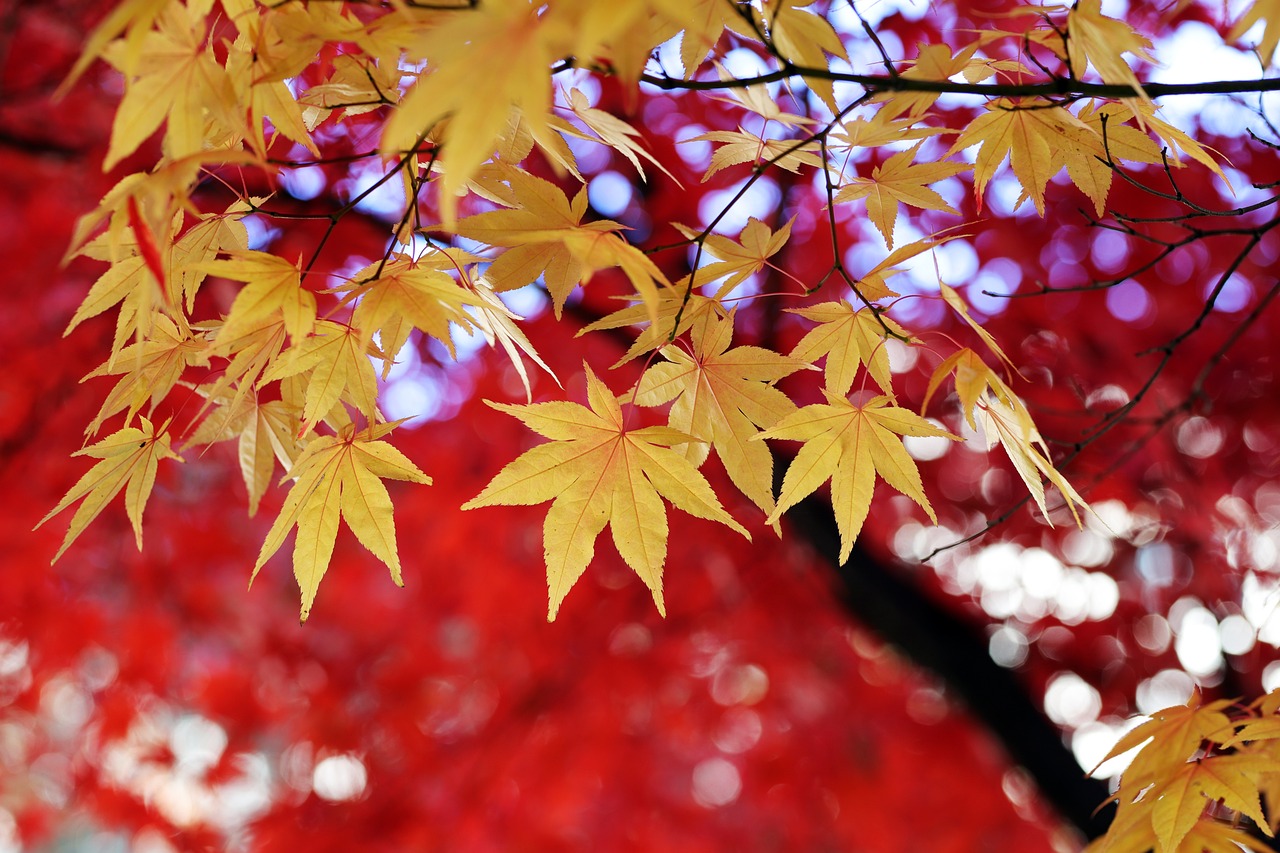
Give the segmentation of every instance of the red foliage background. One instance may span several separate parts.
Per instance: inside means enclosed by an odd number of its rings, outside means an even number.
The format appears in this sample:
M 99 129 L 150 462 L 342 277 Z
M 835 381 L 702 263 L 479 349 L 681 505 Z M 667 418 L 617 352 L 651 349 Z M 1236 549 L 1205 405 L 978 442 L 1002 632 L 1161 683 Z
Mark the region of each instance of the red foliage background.
M 437 483 L 393 490 L 407 586 L 397 590 L 373 559 L 343 536 L 308 625 L 297 625 L 297 591 L 284 560 L 273 561 L 247 592 L 248 573 L 282 490 L 251 520 L 228 447 L 164 469 L 146 515 L 146 551 L 136 553 L 122 508 L 113 505 L 52 569 L 63 520 L 30 531 L 88 466 L 69 457 L 100 402 L 101 382 L 77 383 L 108 354 L 113 322 L 100 317 L 63 339 L 61 331 L 98 269 L 87 261 L 59 265 L 76 217 L 94 206 L 116 177 L 99 173 L 114 96 L 109 74 L 91 74 L 61 103 L 48 96 L 75 56 L 94 5 L 67 1 L 8 7 L 0 46 L 0 268 L 6 272 L 6 311 L 0 322 L 0 543 L 0 836 L 73 847 L 121 839 L 156 849 L 347 850 L 1044 850 L 1076 843 L 1003 754 L 999 737 L 976 724 L 936 677 L 920 673 L 849 616 L 829 566 L 796 535 L 778 541 L 756 523 L 753 542 L 674 513 L 663 619 L 607 542 L 554 624 L 546 624 L 539 508 L 456 509 L 532 439 L 524 427 L 480 402 L 511 397 L 509 369 L 481 358 L 466 369 L 454 417 L 397 432 L 398 443 Z M 1178 665 L 1172 646 L 1152 652 L 1135 639 L 1139 618 L 1191 595 L 1223 617 L 1237 611 L 1249 563 L 1231 544 L 1276 524 L 1275 479 L 1280 438 L 1275 415 L 1274 316 L 1263 314 L 1225 359 L 1211 360 L 1246 314 L 1217 312 L 1179 348 L 1149 395 L 1155 409 L 1180 406 L 1205 363 L 1215 364 L 1202 398 L 1126 457 L 1145 427 L 1136 421 L 1095 441 L 1067 472 L 1093 502 L 1116 500 L 1151 517 L 1172 558 L 1157 584 L 1140 571 L 1141 535 L 1115 537 L 1105 566 L 1121 593 L 1114 616 L 1067 625 L 1044 613 L 1018 622 L 1033 644 L 1017 676 L 1036 702 L 1054 673 L 1074 671 L 1099 690 L 1106 715 L 1128 715 L 1142 680 Z M 1107 312 L 1105 291 L 1018 300 L 987 323 L 1033 381 L 1025 390 L 1046 435 L 1075 436 L 1098 416 L 1110 384 L 1135 394 L 1159 356 L 1133 357 L 1183 331 L 1203 303 L 1205 281 L 1221 263 L 1205 243 L 1140 279 L 1155 298 L 1143 316 L 1124 323 Z M 982 264 L 1009 258 L 1027 290 L 1069 264 L 1081 282 L 1106 277 L 1074 189 L 1052 185 L 1045 223 L 1019 215 L 986 219 L 972 242 Z M 1021 488 L 1001 461 L 965 450 L 921 466 L 943 524 L 960 531 L 1011 506 Z M 544 315 L 528 331 L 573 394 L 580 387 L 583 346 L 594 364 L 610 364 L 621 352 L 608 336 L 579 339 Z M 802 277 L 826 263 L 808 188 L 791 188 L 798 232 L 779 263 Z M 883 562 L 904 555 L 899 536 L 918 516 L 882 494 L 863 542 Z M 980 607 L 981 595 L 918 568 L 907 576 L 979 630 L 1002 623 Z M 1260 644 L 1204 683 L 1229 695 L 1257 693 L 1271 648 Z M 1050 529 L 1022 509 L 991 536 L 1063 554 L 1072 528 Z M 727 180 L 686 192 L 657 181 L 642 200 L 652 223 L 678 217 Z M 1175 429 L 1194 413 L 1224 437 L 1220 451 L 1201 459 L 1180 451 Z M 1275 171 L 1274 153 L 1233 138 L 1214 140 L 1256 181 Z M 1241 273 L 1257 284 L 1245 310 L 1260 305 L 1276 245 L 1271 235 Z M 376 257 L 384 233 L 353 219 L 340 251 Z M 1177 209 L 1121 184 L 1113 206 L 1157 216 Z M 900 376 L 907 398 L 921 399 L 931 363 Z M 658 119 L 648 133 L 658 157 L 680 164 Z M 905 44 L 941 25 L 888 20 Z M 786 342 L 798 333 L 775 315 L 757 328 Z M 943 317 L 928 321 L 941 333 L 967 340 L 964 328 Z M 607 281 L 579 309 L 604 310 Z M 1188 174 L 1188 192 L 1213 192 L 1207 177 Z M 199 403 L 177 399 L 174 411 L 191 418 Z

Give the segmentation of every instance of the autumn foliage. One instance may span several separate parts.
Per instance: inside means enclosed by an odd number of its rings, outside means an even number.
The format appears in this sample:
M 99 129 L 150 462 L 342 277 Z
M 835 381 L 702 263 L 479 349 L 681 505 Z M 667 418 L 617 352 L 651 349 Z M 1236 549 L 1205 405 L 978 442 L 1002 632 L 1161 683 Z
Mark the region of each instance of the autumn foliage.
M 1090 851 L 1266 850 L 1275 831 L 1280 707 L 1264 646 L 1280 638 L 1256 603 L 1274 584 L 1280 439 L 1274 375 L 1277 136 L 1266 111 L 1280 12 L 1261 0 L 1234 17 L 1212 2 L 1140 5 L 904 4 L 694 0 L 415 3 L 131 0 L 101 7 L 86 32 L 29 9 L 10 16 L 58 60 L 42 71 L 15 36 L 6 46 L 5 85 L 63 116 L 89 102 L 81 148 L 14 99 L 6 153 L 15 198 L 35 198 L 27 226 L 62 241 L 33 261 L 17 243 L 5 251 L 58 285 L 16 296 L 40 307 L 40 341 L 6 328 L 17 361 L 5 386 L 6 479 L 48 500 L 17 515 L 27 576 L 0 621 L 1 728 L 0 763 L 30 768 L 0 803 L 30 838 L 59 833 L 33 760 L 89 743 L 53 785 L 102 827 L 151 828 L 180 848 L 385 845 L 387 849 L 899 849 L 915 833 L 929 849 L 1076 849 L 1085 841 L 1050 817 L 1049 779 L 1002 768 L 998 754 L 887 648 L 930 624 L 853 627 L 832 589 L 864 563 L 931 562 L 912 576 L 922 601 L 945 601 L 1036 698 L 1069 673 L 1097 699 L 1091 718 L 1044 707 L 1075 735 L 1110 718 L 1111 758 L 1141 747 L 1114 789 L 1114 820 Z M 1253 633 L 1198 669 L 1172 638 L 1198 606 L 1220 630 L 1236 617 Z M 1255 61 L 1252 79 L 1221 78 L 1167 44 L 1191 31 Z M 928 788 L 952 775 L 1005 791 L 980 809 Z M 986 567 L 999 555 L 1017 565 L 1052 564 L 1053 583 L 1022 587 Z M 1149 708 L 1159 676 L 1188 668 L 1197 689 Z M 1190 96 L 1237 104 L 1227 120 L 1165 107 Z M 281 618 L 284 565 L 291 565 L 305 628 Z M 876 727 L 899 727 L 910 762 L 883 753 Z M 72 727 L 50 709 L 71 694 L 90 710 Z M 40 636 L 66 623 L 86 626 L 81 641 Z M 1151 718 L 1125 734 L 1119 720 L 1138 709 Z M 370 553 L 402 592 L 366 572 Z M 91 659 L 116 668 L 91 687 Z M 865 828 L 870 802 L 889 828 Z M 257 797 L 236 813 L 235 785 Z M 54 412 L 36 389 L 57 387 Z

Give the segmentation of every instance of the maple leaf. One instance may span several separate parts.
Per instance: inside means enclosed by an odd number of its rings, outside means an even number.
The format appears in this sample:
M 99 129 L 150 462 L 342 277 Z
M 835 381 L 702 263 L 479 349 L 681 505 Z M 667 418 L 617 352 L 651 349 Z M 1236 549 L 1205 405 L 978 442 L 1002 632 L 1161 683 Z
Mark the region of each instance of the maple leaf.
M 652 164 L 678 184 L 680 183 L 656 158 L 637 144 L 635 138 L 639 136 L 639 132 L 629 124 L 607 112 L 591 107 L 586 95 L 580 89 L 574 88 L 569 91 L 569 107 L 574 116 L 598 136 L 600 141 L 622 154 L 635 168 L 642 180 L 646 177 L 640 162 L 641 157 Z
M 886 109 L 880 109 L 869 118 L 857 117 L 845 121 L 830 135 L 828 147 L 833 150 L 877 147 L 947 133 L 945 128 L 914 126 L 918 119 L 906 118 L 891 118 Z
M 1221 743 L 1229 741 L 1236 729 L 1223 710 L 1231 706 L 1231 700 L 1218 700 L 1202 705 L 1199 692 L 1193 693 L 1186 704 L 1167 707 L 1152 714 L 1151 719 L 1123 735 L 1098 765 L 1150 741 L 1128 766 L 1121 779 L 1121 794 L 1130 794 L 1130 800 L 1157 779 L 1165 776 L 1169 770 L 1190 760 L 1206 740 Z
M 431 480 L 396 448 L 380 439 L 398 424 L 378 424 L 360 432 L 348 428 L 337 435 L 318 436 L 308 443 L 284 478 L 295 480 L 262 546 L 253 570 L 253 578 L 281 545 L 293 526 L 298 528 L 291 562 L 301 593 L 301 621 L 307 620 L 320 582 L 330 562 L 340 518 L 344 520 L 363 546 L 389 567 L 393 581 L 403 587 L 391 499 L 381 479 L 394 479 L 430 485 Z
M 669 427 L 628 428 L 616 398 L 585 364 L 589 408 L 575 403 L 558 401 L 525 405 L 487 404 L 517 418 L 551 442 L 533 447 L 504 467 L 478 495 L 461 506 L 464 510 L 493 505 L 531 505 L 553 500 L 544 524 L 544 550 L 549 591 L 548 621 L 553 620 L 564 598 L 591 561 L 597 536 L 609 525 L 617 551 L 650 590 L 659 612 L 666 615 L 661 584 L 669 529 L 661 496 L 690 515 L 721 522 L 750 540 L 750 534 L 725 511 L 704 477 L 673 446 L 695 439 Z
M 821 303 L 805 308 L 786 310 L 818 324 L 807 332 L 791 351 L 790 357 L 809 364 L 826 355 L 824 379 L 827 390 L 838 396 L 848 394 L 860 365 L 866 367 L 871 377 L 890 400 L 894 399 L 888 352 L 885 343 L 890 333 L 905 339 L 908 334 L 891 319 L 868 308 L 856 309 L 846 300 Z
M 263 251 L 232 251 L 229 259 L 207 261 L 199 267 L 204 272 L 232 280 L 246 282 L 235 298 L 218 335 L 235 337 L 280 310 L 291 339 L 295 343 L 312 332 L 316 322 L 316 299 L 314 294 L 302 287 L 300 266 Z
M 73 456 L 87 456 L 101 460 L 82 476 L 51 511 L 40 520 L 38 527 L 77 501 L 84 499 L 75 512 L 63 542 L 53 558 L 54 563 L 114 497 L 124 488 L 126 512 L 134 531 L 137 548 L 142 549 L 142 515 L 154 484 L 157 467 L 161 459 L 182 459 L 170 448 L 170 439 L 164 423 L 158 431 L 146 417 L 140 417 L 138 427 L 125 427 L 95 443 L 76 452 Z
M 680 34 L 680 54 L 685 79 L 690 79 L 706 57 L 719 43 L 722 35 L 727 30 L 739 37 L 758 42 L 760 38 L 735 7 L 720 0 L 653 0 L 653 8 L 683 28 Z
M 1106 834 L 1096 839 L 1085 848 L 1085 853 L 1149 853 L 1160 848 L 1161 843 L 1152 824 L 1150 803 L 1140 801 L 1131 805 L 1121 804 Z M 1256 853 L 1268 853 L 1273 849 L 1248 833 L 1244 829 L 1207 816 L 1199 820 L 1191 826 L 1181 842 L 1180 849 L 1200 853 L 1240 853 L 1241 848 Z
M 949 157 L 974 145 L 980 145 L 974 166 L 974 189 L 980 211 L 986 186 L 998 167 L 1008 158 L 1014 174 L 1040 215 L 1044 215 L 1044 190 L 1049 180 L 1061 166 L 1054 166 L 1054 149 L 1072 144 L 1091 151 L 1095 145 L 1093 130 L 1065 110 L 1042 98 L 997 98 L 986 105 L 987 112 L 971 121 L 945 156 Z
M 126 90 L 115 115 L 110 146 L 104 162 L 104 172 L 130 154 L 165 121 L 166 125 L 165 142 L 167 155 L 174 160 L 202 151 L 210 119 L 225 126 L 232 124 L 236 100 L 229 78 L 205 42 L 206 20 L 212 0 L 193 0 L 189 4 L 171 3 L 157 17 L 158 29 L 145 33 L 134 57 L 125 43 L 116 42 L 106 49 L 105 58 L 127 75 Z
M 718 300 L 689 291 L 690 280 L 687 276 L 669 290 L 665 290 L 660 294 L 656 312 L 656 320 L 651 320 L 651 313 L 646 305 L 637 303 L 618 310 L 578 330 L 578 336 L 594 331 L 637 325 L 644 326 L 624 355 L 612 366 L 617 367 L 678 337 L 696 324 L 713 321 L 717 317 L 727 316 L 723 305 Z
M 901 76 L 907 79 L 941 82 L 962 74 L 971 82 L 976 82 L 995 73 L 987 61 L 973 59 L 980 43 L 974 42 L 954 54 L 950 46 L 945 44 L 919 44 L 916 58 L 907 62 Z M 918 120 L 925 115 L 939 97 L 937 92 L 902 91 L 877 95 L 875 100 L 883 102 L 884 106 L 877 112 L 877 120 L 886 122 L 907 115 L 909 122 Z
M 1187 763 L 1145 795 L 1153 799 L 1152 820 L 1162 853 L 1174 853 L 1209 802 L 1219 800 L 1226 806 L 1248 816 L 1268 835 L 1272 833 L 1262 812 L 1255 775 L 1274 770 L 1274 763 L 1260 755 L 1237 754 L 1210 756 Z
M 965 419 L 974 430 L 978 429 L 975 417 L 976 408 L 988 392 L 1010 409 L 1020 406 L 1020 402 L 1000 376 L 988 367 L 977 353 L 966 347 L 955 352 L 937 366 L 929 381 L 921 408 L 922 412 L 927 410 L 929 402 L 944 379 L 949 375 L 953 377 L 954 385 Z
M 1068 14 L 1066 47 L 1068 59 L 1075 78 L 1081 78 L 1090 63 L 1104 82 L 1131 86 L 1145 100 L 1146 95 L 1132 69 L 1122 55 L 1127 52 L 1147 62 L 1155 63 L 1155 59 L 1147 52 L 1152 43 L 1123 22 L 1103 15 L 1101 11 L 1101 0 L 1077 0 Z
M 797 174 L 803 166 L 821 166 L 823 161 L 813 152 L 819 149 L 816 142 L 773 138 L 765 138 L 739 127 L 738 131 L 713 131 L 682 141 L 687 142 L 703 141 L 724 143 L 713 152 L 710 166 L 701 178 L 704 183 L 717 172 L 728 167 L 745 163 L 752 163 L 759 167 L 766 165 L 774 165 Z
M 426 131 L 447 118 L 441 134 L 445 168 L 440 199 L 443 222 L 453 224 L 458 192 L 491 155 L 514 107 L 536 131 L 544 131 L 552 97 L 548 68 L 560 55 L 571 55 L 572 24 L 564 15 L 540 14 L 537 7 L 521 3 L 485 3 L 458 15 L 441 16 L 431 27 L 419 33 L 410 49 L 410 59 L 425 59 L 428 64 L 417 81 L 402 98 L 386 124 L 381 148 L 390 154 L 412 150 Z
M 295 438 L 300 413 L 283 400 L 261 401 L 256 392 L 251 389 L 228 398 L 224 389 L 217 385 L 196 389 L 218 404 L 186 439 L 187 447 L 237 440 L 237 458 L 249 499 L 249 516 L 255 515 L 261 498 L 270 484 L 277 460 L 287 470 L 293 465 L 302 449 Z
M 727 276 L 712 298 L 720 300 L 749 277 L 761 271 L 768 263 L 768 259 L 780 251 L 790 237 L 794 216 L 774 233 L 765 223 L 751 216 L 736 242 L 723 235 L 707 234 L 702 240 L 705 250 L 720 260 L 700 267 L 692 276 L 701 283 L 706 284 Z M 700 233 L 681 225 L 672 223 L 689 240 L 697 240 Z
M 1042 476 L 1058 488 L 1077 525 L 1082 524 L 1076 507 L 1089 508 L 1085 501 L 1050 461 L 1048 447 L 1041 436 L 1024 404 L 1018 399 L 1012 406 L 999 397 L 987 398 L 978 408 L 979 420 L 989 450 L 998 442 L 1002 446 L 1048 523 L 1053 526 L 1045 499 Z
M 571 203 L 556 185 L 511 167 L 504 172 L 519 208 L 492 211 L 465 218 L 456 223 L 456 234 L 494 246 L 510 247 L 492 262 L 484 275 L 498 292 L 519 288 L 542 276 L 551 296 L 555 315 L 559 319 L 569 293 L 597 270 L 617 266 L 625 273 L 654 318 L 660 286 L 671 287 L 659 269 L 647 257 L 614 233 L 625 226 L 606 220 L 582 224 L 588 201 L 585 187 L 577 193 Z
M 312 139 L 303 118 L 302 110 L 284 79 L 272 79 L 266 71 L 263 60 L 269 49 L 262 34 L 252 41 L 250 35 L 243 32 L 229 48 L 225 67 L 228 79 L 236 94 L 236 101 L 245 111 L 247 139 L 252 150 L 265 158 L 269 145 L 264 135 L 263 120 L 269 120 L 274 129 L 289 139 L 303 146 L 315 156 L 320 156 L 319 151 Z M 302 40 L 289 42 L 294 49 L 301 49 L 309 60 L 314 57 L 315 47 Z
M 759 28 L 767 34 L 778 55 L 801 67 L 822 69 L 828 66 L 825 53 L 849 61 L 843 43 L 831 24 L 823 17 L 805 8 L 813 4 L 814 0 L 765 0 L 759 9 L 749 7 L 756 16 Z M 836 110 L 833 86 L 830 80 L 819 78 L 805 78 L 807 84 L 832 110 Z
M 521 354 L 530 358 L 552 377 L 559 386 L 561 382 L 554 372 L 543 360 L 525 334 L 520 330 L 515 321 L 525 319 L 510 310 L 492 290 L 482 280 L 473 284 L 474 292 L 478 300 L 471 310 L 473 321 L 491 347 L 496 343 L 502 347 L 520 377 L 528 401 L 532 402 L 532 393 L 527 372 Z
M 785 512 L 828 480 L 841 544 L 840 563 L 847 561 L 867 515 L 873 495 L 877 472 L 888 485 L 915 501 L 936 524 L 936 518 L 923 489 L 918 469 L 900 440 L 902 436 L 929 436 L 960 440 L 911 411 L 892 405 L 889 396 L 878 396 L 859 406 L 824 389 L 828 403 L 808 405 L 757 435 L 756 439 L 785 439 L 805 442 L 787 469 L 776 507 L 767 520 L 772 525 Z
M 469 331 L 472 324 L 467 308 L 478 304 L 475 295 L 446 272 L 445 268 L 460 269 L 462 264 L 483 259 L 478 256 L 446 249 L 428 252 L 418 258 L 398 252 L 391 253 L 387 262 L 374 263 L 357 272 L 350 283 L 335 288 L 333 292 L 347 294 L 346 299 L 359 298 L 351 321 L 360 331 L 360 345 L 368 347 L 375 333 L 379 333 L 379 344 L 385 355 L 383 377 L 387 377 L 397 354 L 408 340 L 411 330 L 416 327 L 441 343 L 454 355 L 450 323 L 454 323 Z
M 1228 41 L 1237 41 L 1249 31 L 1257 22 L 1266 21 L 1262 37 L 1256 49 L 1264 65 L 1269 66 L 1273 62 L 1276 49 L 1280 42 L 1280 0 L 1255 0 L 1227 34 Z
M 362 343 L 363 333 L 355 327 L 325 320 L 317 321 L 313 334 L 294 343 L 277 358 L 261 377 L 260 384 L 301 374 L 307 376 L 301 436 L 305 436 L 344 399 L 372 421 L 378 418 L 376 377 L 369 358 L 370 346 Z
M 774 510 L 772 456 L 765 444 L 751 441 L 760 428 L 771 427 L 798 407 L 772 383 L 810 365 L 759 347 L 746 346 L 729 349 L 733 330 L 733 315 L 722 321 L 696 325 L 692 331 L 693 356 L 673 345 L 660 351 L 669 363 L 652 365 L 643 373 L 637 389 L 636 402 L 645 406 L 657 406 L 675 400 L 669 414 L 668 425 L 699 440 L 687 445 L 684 455 L 696 466 L 700 466 L 708 454 L 708 445 L 715 450 L 734 484 L 767 514 Z
M 914 158 L 923 142 L 893 155 L 881 165 L 876 166 L 869 178 L 854 177 L 833 197 L 836 203 L 865 199 L 869 216 L 884 238 L 888 248 L 893 248 L 893 233 L 899 204 L 903 203 L 922 209 L 937 210 L 954 215 L 958 213 L 937 192 L 926 185 L 955 175 L 970 168 L 964 164 L 936 162 L 912 163 Z
M 191 335 L 190 330 L 180 329 L 165 315 L 156 315 L 149 338 L 121 349 L 118 355 L 86 375 L 85 379 L 99 376 L 120 375 L 120 379 L 108 394 L 99 411 L 86 430 L 88 434 L 95 434 L 105 421 L 116 413 L 127 409 L 126 422 L 146 405 L 153 407 L 173 389 L 188 366 L 207 364 L 207 343 Z

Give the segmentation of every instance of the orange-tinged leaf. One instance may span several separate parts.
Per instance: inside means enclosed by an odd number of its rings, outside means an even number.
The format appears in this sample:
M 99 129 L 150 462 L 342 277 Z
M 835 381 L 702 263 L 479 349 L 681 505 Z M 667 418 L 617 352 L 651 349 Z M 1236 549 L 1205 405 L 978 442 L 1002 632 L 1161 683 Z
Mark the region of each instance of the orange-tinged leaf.
M 650 366 L 639 382 L 635 401 L 643 406 L 657 406 L 675 400 L 669 414 L 669 426 L 699 440 L 687 444 L 683 455 L 698 467 L 707 457 L 708 445 L 716 451 L 733 483 L 768 515 L 774 508 L 772 455 L 764 443 L 751 441 L 761 428 L 768 428 L 796 410 L 795 404 L 772 384 L 797 370 L 810 367 L 805 363 L 755 346 L 729 348 L 733 329 L 732 317 L 716 323 L 696 326 L 692 334 L 693 356 L 674 345 L 661 350 L 668 361 Z
M 1199 693 L 1193 693 L 1186 705 L 1172 706 L 1155 712 L 1148 721 L 1125 734 L 1098 765 L 1151 740 L 1134 759 L 1122 776 L 1121 792 L 1134 796 L 1157 779 L 1166 776 L 1170 769 L 1192 759 L 1206 740 L 1222 743 L 1230 739 L 1236 730 L 1223 710 L 1232 704 L 1231 700 L 1218 700 L 1201 705 Z
M 841 541 L 840 563 L 847 561 L 867 515 L 873 495 L 877 472 L 886 483 L 919 504 L 931 519 L 936 519 L 924 491 L 918 469 L 900 440 L 902 436 L 932 436 L 959 439 L 909 410 L 893 406 L 889 397 L 877 396 L 860 407 L 826 390 L 827 403 L 806 406 L 760 434 L 757 438 L 800 440 L 805 442 L 788 468 L 775 509 L 767 521 L 772 524 L 786 511 L 830 479 L 832 502 Z
M 1211 756 L 1186 763 L 1165 781 L 1159 783 L 1144 796 L 1153 798 L 1152 821 L 1159 843 L 1160 853 L 1174 853 L 1179 850 L 1185 837 L 1210 802 L 1221 800 L 1224 805 L 1248 816 L 1268 836 L 1272 833 L 1262 812 L 1258 789 L 1257 776 L 1274 770 L 1274 763 L 1259 755 L 1237 754 Z
M 1144 800 L 1130 805 L 1122 804 L 1106 834 L 1096 839 L 1085 849 L 1085 853 L 1150 853 L 1158 848 L 1160 843 L 1152 823 L 1152 804 Z M 1269 853 L 1272 848 L 1251 835 L 1244 829 L 1211 817 L 1204 817 L 1192 825 L 1182 840 L 1180 850 L 1201 853 L 1240 853 L 1241 848 L 1256 853 Z
M 116 495 L 124 488 L 126 512 L 134 531 L 137 548 L 142 549 L 142 514 L 153 487 L 159 460 L 169 458 L 182 460 L 171 448 L 165 424 L 157 431 L 150 421 L 144 417 L 139 419 L 139 427 L 126 427 L 74 454 L 100 459 L 67 493 L 62 499 L 36 526 L 38 527 L 77 501 L 83 500 L 74 514 L 64 541 L 53 558 L 55 562 Z
M 628 429 L 616 398 L 588 367 L 586 371 L 589 408 L 569 401 L 522 405 L 488 404 L 517 418 L 551 441 L 534 447 L 504 467 L 479 495 L 463 505 L 463 510 L 492 505 L 531 505 L 553 500 L 544 524 L 544 547 L 549 593 L 548 619 L 552 621 L 565 597 L 591 560 L 597 536 L 609 525 L 617 551 L 650 590 L 659 612 L 665 614 L 661 582 L 667 542 L 666 512 L 660 496 L 691 515 L 723 523 L 750 539 L 749 534 L 725 511 L 704 477 L 680 454 L 669 448 L 693 440 L 691 436 L 665 426 Z
M 430 485 L 431 480 L 391 444 L 378 440 L 395 425 L 385 424 L 357 432 L 349 429 L 338 435 L 321 436 L 310 441 L 285 478 L 296 480 L 263 544 L 253 570 L 253 577 L 282 544 L 292 527 L 297 527 L 292 566 L 301 591 L 301 621 L 307 620 L 319 585 L 330 561 L 340 518 L 344 520 L 360 542 L 389 568 L 394 582 L 403 586 L 391 501 L 381 479 L 390 478 Z

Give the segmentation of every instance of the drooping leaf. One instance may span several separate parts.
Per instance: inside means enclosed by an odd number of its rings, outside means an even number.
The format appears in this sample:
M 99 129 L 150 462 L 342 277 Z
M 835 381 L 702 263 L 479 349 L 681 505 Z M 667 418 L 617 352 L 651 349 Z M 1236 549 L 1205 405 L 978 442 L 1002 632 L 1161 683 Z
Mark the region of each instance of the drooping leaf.
M 158 431 L 148 419 L 141 417 L 138 427 L 125 427 L 74 454 L 100 459 L 36 525 L 38 527 L 77 501 L 83 501 L 74 514 L 65 538 L 53 558 L 55 562 L 119 492 L 125 489 L 125 508 L 134 532 L 137 548 L 142 549 L 142 516 L 153 487 L 159 461 L 166 458 L 182 460 L 171 448 L 166 423 Z
M 307 445 L 285 477 L 296 481 L 267 535 L 253 570 L 254 577 L 282 544 L 292 527 L 298 527 L 293 554 L 293 569 L 301 591 L 301 621 L 307 620 L 320 582 L 329 565 L 340 519 L 344 519 L 361 544 L 389 567 L 394 583 L 403 585 L 391 499 L 381 479 L 395 479 L 430 485 L 431 479 L 391 444 L 380 440 L 396 425 L 382 424 L 360 431 L 348 429 L 339 434 L 316 437 Z

